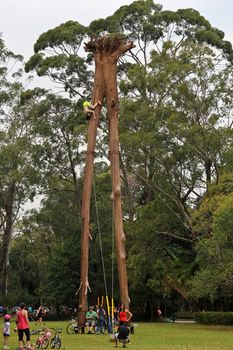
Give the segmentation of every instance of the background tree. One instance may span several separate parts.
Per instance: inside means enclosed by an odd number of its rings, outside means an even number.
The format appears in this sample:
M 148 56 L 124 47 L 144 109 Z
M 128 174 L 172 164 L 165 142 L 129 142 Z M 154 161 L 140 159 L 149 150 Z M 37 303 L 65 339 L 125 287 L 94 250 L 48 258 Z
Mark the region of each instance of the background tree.
M 93 74 L 93 58 L 83 50 L 84 42 L 91 42 L 98 36 L 112 38 L 118 35 L 125 40 L 132 41 L 135 46 L 119 59 L 118 75 L 120 98 L 120 130 L 123 189 L 123 216 L 128 239 L 130 286 L 132 298 L 142 309 L 145 303 L 139 298 L 142 293 L 153 308 L 158 300 L 171 310 L 195 302 L 194 298 L 201 298 L 198 302 L 206 302 L 207 294 L 200 296 L 198 286 L 203 286 L 206 260 L 202 260 L 206 249 L 208 262 L 212 262 L 211 250 L 219 246 L 224 247 L 224 228 L 218 223 L 217 216 L 229 217 L 227 205 L 223 204 L 222 213 L 217 214 L 217 204 L 226 183 L 221 179 L 224 171 L 231 172 L 232 145 L 232 48 L 230 43 L 224 40 L 224 33 L 214 27 L 194 9 L 183 9 L 175 12 L 162 10 L 162 6 L 149 0 L 135 2 L 116 11 L 112 16 L 94 21 L 87 28 L 72 20 L 41 35 L 35 45 L 35 54 L 26 64 L 26 71 L 35 70 L 40 76 L 44 75 L 59 83 L 65 93 L 61 99 L 41 90 L 24 93 L 24 109 L 33 134 L 34 161 L 38 164 L 37 172 L 43 176 L 39 185 L 41 193 L 45 193 L 51 207 L 62 204 L 51 200 L 54 195 L 71 196 L 78 208 L 80 204 L 80 191 L 84 166 L 82 148 L 86 141 L 81 107 L 84 98 L 90 99 Z M 107 236 L 110 209 L 107 204 L 108 165 L 99 166 L 96 180 L 99 185 L 98 203 L 101 207 L 105 248 L 109 248 L 111 238 Z M 103 117 L 100 121 L 100 131 L 97 137 L 97 152 L 104 164 L 108 153 L 106 130 L 106 111 L 103 105 Z M 96 265 L 98 254 L 96 220 L 91 208 L 91 221 L 94 228 L 90 274 L 101 279 L 101 275 Z M 55 238 L 53 262 L 48 270 L 52 277 L 60 257 L 54 252 L 64 253 Z M 220 303 L 222 292 L 212 280 L 214 293 L 211 297 L 216 303 Z M 40 293 L 48 296 L 49 284 L 47 276 L 40 284 Z M 212 193 L 213 183 L 220 189 L 217 197 Z M 212 239 L 216 231 L 222 238 L 222 242 Z M 226 276 L 219 272 L 217 280 L 225 282 Z M 62 297 L 59 283 L 57 291 L 61 303 Z M 76 275 L 69 281 L 74 289 Z M 194 281 L 190 284 L 189 277 L 195 273 Z M 64 246 L 69 247 L 70 241 L 65 239 Z M 211 271 L 207 271 L 206 276 L 211 279 Z M 146 285 L 139 285 L 142 278 Z M 65 265 L 71 266 L 70 258 Z M 65 300 L 69 299 L 67 290 Z M 224 295 L 229 301 L 230 295 Z M 180 296 L 186 301 L 181 301 Z
M 0 182 L 1 186 L 0 197 L 0 218 L 1 240 L 0 256 L 1 276 L 1 292 L 4 297 L 8 292 L 8 287 L 9 249 L 11 240 L 13 237 L 14 227 L 20 211 L 27 200 L 32 200 L 35 194 L 35 186 L 37 182 L 37 176 L 31 153 L 31 139 L 29 130 L 30 128 L 26 122 L 24 116 L 25 110 L 20 101 L 20 95 L 23 90 L 23 86 L 21 82 L 22 78 L 21 56 L 13 54 L 5 48 L 3 41 L 0 41 L 1 61 L 0 77 L 1 91 L 0 95 L 1 115 L 0 156 L 1 160 L 0 167 Z
M 193 217 L 193 223 L 197 234 L 198 240 L 196 246 L 197 254 L 196 263 L 198 268 L 191 282 L 192 294 L 203 300 L 204 305 L 213 309 L 228 310 L 232 307 L 231 303 L 232 291 L 231 285 L 232 285 L 232 225 L 232 174 L 224 174 L 220 179 L 219 184 L 211 187 L 210 191 Z

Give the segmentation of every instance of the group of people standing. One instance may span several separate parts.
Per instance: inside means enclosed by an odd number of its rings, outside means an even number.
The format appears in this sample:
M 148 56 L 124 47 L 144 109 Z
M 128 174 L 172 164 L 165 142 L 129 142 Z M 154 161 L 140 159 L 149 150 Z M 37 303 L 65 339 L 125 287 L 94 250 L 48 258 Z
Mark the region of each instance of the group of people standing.
M 23 340 L 24 333 L 26 337 L 26 345 L 29 350 L 31 350 L 32 349 L 30 341 L 30 325 L 28 316 L 28 312 L 26 309 L 26 305 L 25 303 L 21 303 L 19 309 L 16 314 L 16 320 L 15 318 L 16 326 L 15 331 L 19 332 L 18 333 L 19 349 L 23 349 L 24 345 Z M 9 349 L 8 342 L 10 334 L 10 323 L 11 315 L 9 314 L 5 314 L 4 316 L 3 337 L 4 350 L 5 350 Z
M 114 335 L 115 347 L 118 343 L 118 340 L 122 342 L 124 347 L 126 347 L 126 343 L 130 330 L 130 321 L 132 317 L 132 313 L 126 308 L 124 304 L 121 304 L 120 306 L 114 309 L 114 326 L 118 328 Z M 26 346 L 28 350 L 32 350 L 30 339 L 30 327 L 29 316 L 32 311 L 30 308 L 26 309 L 26 304 L 21 302 L 19 309 L 16 313 L 16 327 L 14 330 L 18 332 L 19 350 L 23 349 L 25 345 L 23 338 L 25 334 L 26 340 Z M 89 306 L 89 310 L 86 314 L 86 326 L 89 334 L 94 328 L 95 334 L 103 334 L 106 320 L 106 313 L 104 309 L 101 305 L 97 305 L 95 311 L 93 306 Z M 4 350 L 9 350 L 8 342 L 10 334 L 10 326 L 11 314 L 4 314 L 3 340 L 4 344 Z M 37 309 L 36 320 L 36 325 L 38 322 L 42 322 L 43 310 L 43 304 Z M 108 328 L 109 334 L 111 330 Z
M 118 347 L 118 341 L 122 342 L 122 347 L 126 348 L 126 343 L 129 342 L 129 336 L 130 330 L 131 328 L 131 333 L 133 333 L 133 329 L 130 322 L 133 315 L 132 314 L 125 306 L 124 304 L 121 304 L 119 308 L 115 308 L 114 313 L 114 317 L 115 321 L 118 326 L 116 333 L 114 335 L 114 339 L 115 347 Z
M 132 326 L 130 325 L 130 321 L 133 315 L 125 306 L 126 305 L 122 304 L 114 309 L 113 318 L 113 326 L 115 327 L 115 331 L 113 335 L 113 339 L 116 347 L 118 347 L 118 341 L 122 342 L 124 349 L 126 346 L 126 344 L 129 340 L 129 336 L 130 330 Z M 88 311 L 86 314 L 86 322 L 87 332 L 91 334 L 94 329 L 95 334 L 104 334 L 104 328 L 106 320 L 106 313 L 104 309 L 101 305 L 97 305 L 95 311 L 93 306 L 90 306 Z M 109 334 L 111 329 L 108 328 Z
M 23 349 L 24 347 L 24 343 L 23 338 L 25 334 L 26 340 L 26 346 L 28 350 L 31 350 L 32 348 L 30 341 L 30 323 L 29 319 L 32 312 L 32 311 L 29 306 L 27 311 L 26 307 L 25 303 L 21 303 L 19 308 L 17 312 L 16 311 L 16 316 L 15 320 L 16 326 L 14 330 L 14 331 L 19 333 L 18 334 L 19 349 Z M 6 314 L 2 317 L 4 317 L 3 336 L 3 344 L 4 350 L 8 350 L 9 349 L 8 342 L 10 335 L 10 324 L 11 316 L 10 314 Z M 43 310 L 43 305 L 41 305 L 37 310 L 35 324 L 37 324 L 42 321 L 42 317 L 44 313 Z
M 109 333 L 110 331 L 106 314 L 106 312 L 102 306 L 97 304 L 95 309 L 94 306 L 89 306 L 89 309 L 86 314 L 86 321 L 87 333 L 103 334 L 104 332 L 104 327 L 107 326 Z M 119 305 L 121 306 L 115 308 L 114 310 L 113 317 L 113 326 L 117 327 L 122 325 L 126 325 L 129 326 L 130 320 L 132 317 L 132 313 L 126 308 L 124 304 Z
M 104 309 L 101 305 L 97 305 L 95 311 L 94 306 L 90 306 L 89 309 L 86 314 L 86 321 L 87 333 L 89 334 L 93 332 L 93 330 L 95 334 L 102 334 L 104 333 L 104 329 L 106 317 L 106 313 Z

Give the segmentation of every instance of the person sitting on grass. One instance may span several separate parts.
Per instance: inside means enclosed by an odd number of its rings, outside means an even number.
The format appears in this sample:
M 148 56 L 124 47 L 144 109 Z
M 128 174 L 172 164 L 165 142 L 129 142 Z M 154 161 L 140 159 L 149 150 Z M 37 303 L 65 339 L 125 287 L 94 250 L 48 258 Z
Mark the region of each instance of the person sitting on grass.
M 123 324 L 118 327 L 118 331 L 119 332 L 115 333 L 115 337 L 114 341 L 115 343 L 115 347 L 118 347 L 118 341 L 122 342 L 122 347 L 124 348 L 128 347 L 125 344 L 130 342 L 129 338 L 129 334 L 130 330 L 127 326 L 126 324 Z

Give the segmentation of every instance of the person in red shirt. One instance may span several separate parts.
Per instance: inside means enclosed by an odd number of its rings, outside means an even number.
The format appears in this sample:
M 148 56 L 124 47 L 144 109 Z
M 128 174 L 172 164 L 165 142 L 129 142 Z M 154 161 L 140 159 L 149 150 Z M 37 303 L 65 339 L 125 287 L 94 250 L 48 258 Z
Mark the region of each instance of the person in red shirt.
M 28 316 L 28 311 L 24 308 L 26 308 L 26 304 L 25 303 L 21 303 L 20 306 L 20 308 L 16 315 L 16 321 L 17 327 L 16 329 L 18 332 L 19 349 L 23 349 L 24 346 L 23 341 L 23 337 L 25 333 L 26 337 L 27 348 L 31 350 L 32 348 L 30 342 L 30 326 Z
M 119 314 L 118 313 L 119 321 L 119 325 L 123 325 L 128 324 L 128 323 L 132 317 L 132 313 L 127 309 L 126 308 L 124 304 L 121 304 Z

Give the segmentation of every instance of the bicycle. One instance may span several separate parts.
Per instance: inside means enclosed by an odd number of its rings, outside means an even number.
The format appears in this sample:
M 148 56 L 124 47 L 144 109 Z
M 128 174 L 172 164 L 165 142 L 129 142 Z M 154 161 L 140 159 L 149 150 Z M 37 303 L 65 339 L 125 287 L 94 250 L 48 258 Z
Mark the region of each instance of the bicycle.
M 42 329 L 44 330 L 35 330 L 31 332 L 32 336 L 34 334 L 43 334 L 36 340 L 35 347 L 35 348 L 39 348 L 46 349 L 48 347 L 49 343 L 49 339 L 51 336 L 51 332 L 46 328 Z
M 60 349 L 61 345 L 61 339 L 59 335 L 59 333 L 62 333 L 62 328 L 56 328 L 58 329 L 54 329 L 55 333 L 54 337 L 52 338 L 50 342 L 50 346 L 52 349 L 57 348 L 55 349 Z
M 84 327 L 79 326 L 77 321 L 76 319 L 72 319 L 70 323 L 69 322 L 66 328 L 67 335 L 68 334 L 80 333 L 82 332 L 82 328 Z

